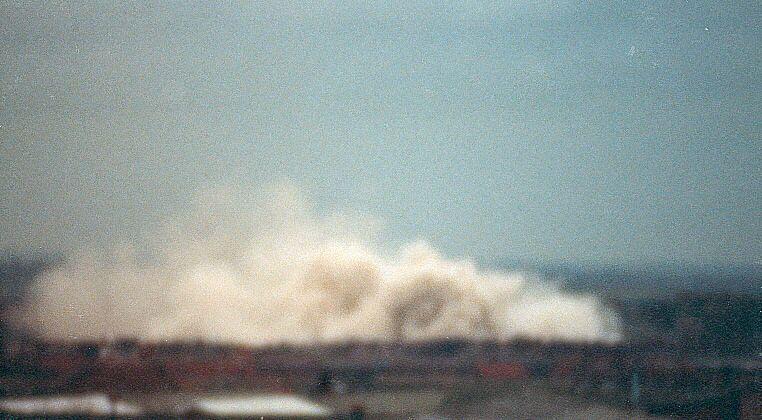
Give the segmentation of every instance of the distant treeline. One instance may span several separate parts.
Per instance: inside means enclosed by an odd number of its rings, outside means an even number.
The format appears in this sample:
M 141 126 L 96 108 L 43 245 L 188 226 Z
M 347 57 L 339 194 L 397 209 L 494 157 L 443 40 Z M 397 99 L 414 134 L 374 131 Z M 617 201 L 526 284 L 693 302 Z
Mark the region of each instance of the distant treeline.
M 739 355 L 757 355 L 762 349 L 762 295 L 709 292 L 707 293 L 683 293 L 665 298 L 649 299 L 633 298 L 610 301 L 622 318 L 626 339 L 631 342 L 660 343 L 680 351 L 711 356 L 732 354 Z
M 511 261 L 502 261 L 495 264 L 502 269 L 535 272 L 542 276 L 559 283 L 566 289 L 583 292 L 589 292 L 614 298 L 640 297 L 644 298 L 674 297 L 682 293 L 701 293 L 705 292 L 720 293 L 749 294 L 757 295 L 762 294 L 762 264 L 713 265 L 709 264 L 646 264 L 639 266 L 598 265 L 566 263 L 530 263 Z

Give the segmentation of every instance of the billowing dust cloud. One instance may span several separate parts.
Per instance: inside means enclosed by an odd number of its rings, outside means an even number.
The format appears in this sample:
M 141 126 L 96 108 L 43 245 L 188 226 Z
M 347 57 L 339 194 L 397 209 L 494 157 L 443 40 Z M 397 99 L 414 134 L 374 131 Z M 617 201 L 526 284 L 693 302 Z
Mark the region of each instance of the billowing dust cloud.
M 424 242 L 415 242 L 387 255 L 373 247 L 373 224 L 362 218 L 340 217 L 318 218 L 291 187 L 273 188 L 255 198 L 242 199 L 227 190 L 202 200 L 198 208 L 170 223 L 142 248 L 125 248 L 106 257 L 85 253 L 38 277 L 18 318 L 20 325 L 48 339 L 71 340 L 132 338 L 149 341 L 200 340 L 254 344 L 327 342 L 349 340 L 416 340 L 442 338 L 507 339 L 518 337 L 546 340 L 615 341 L 619 339 L 618 317 L 591 296 L 575 296 L 527 275 L 479 271 L 469 260 L 449 261 Z

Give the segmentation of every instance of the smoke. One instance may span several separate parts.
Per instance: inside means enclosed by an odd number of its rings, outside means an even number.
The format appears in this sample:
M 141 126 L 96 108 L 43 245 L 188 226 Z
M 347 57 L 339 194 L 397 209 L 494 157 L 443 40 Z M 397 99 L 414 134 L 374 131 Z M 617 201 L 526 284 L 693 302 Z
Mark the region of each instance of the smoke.
M 48 339 L 69 340 L 133 338 L 149 341 L 172 340 L 200 340 L 254 344 L 285 342 L 304 343 L 349 340 L 415 340 L 441 338 L 509 339 L 519 337 L 545 340 L 612 341 L 619 340 L 618 318 L 593 297 L 570 295 L 539 279 L 521 274 L 482 271 L 466 260 L 450 261 L 424 242 L 414 242 L 386 255 L 372 246 L 376 223 L 369 218 L 341 216 L 318 218 L 292 187 L 270 188 L 256 197 L 236 196 L 235 192 L 223 191 L 201 198 L 196 209 L 176 218 L 146 241 L 150 245 L 125 247 L 104 256 L 86 252 L 36 278 L 18 318 L 20 326 Z

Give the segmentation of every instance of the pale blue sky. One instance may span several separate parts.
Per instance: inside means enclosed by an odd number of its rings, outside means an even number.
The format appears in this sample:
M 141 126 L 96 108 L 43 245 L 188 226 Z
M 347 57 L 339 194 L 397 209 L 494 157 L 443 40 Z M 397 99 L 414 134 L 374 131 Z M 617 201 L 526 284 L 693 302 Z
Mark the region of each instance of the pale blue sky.
M 762 259 L 760 32 L 760 2 L 635 1 L 608 5 L 571 2 L 515 1 L 499 7 L 459 1 L 432 5 L 386 2 L 381 7 L 345 3 L 228 3 L 216 7 L 205 3 L 7 2 L 0 10 L 0 249 L 65 251 L 89 242 L 128 240 L 188 203 L 190 194 L 209 185 L 228 185 L 247 191 L 273 181 L 288 180 L 304 189 L 323 214 L 347 209 L 376 215 L 384 221 L 383 241 L 393 246 L 409 239 L 425 238 L 451 255 L 611 263 L 682 262 L 755 263 Z

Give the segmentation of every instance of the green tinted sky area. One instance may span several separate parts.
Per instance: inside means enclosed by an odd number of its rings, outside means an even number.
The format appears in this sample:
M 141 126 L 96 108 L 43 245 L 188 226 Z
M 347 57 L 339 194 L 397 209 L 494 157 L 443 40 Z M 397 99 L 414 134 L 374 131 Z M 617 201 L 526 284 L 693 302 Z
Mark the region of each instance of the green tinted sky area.
M 3 2 L 0 16 L 0 249 L 64 251 L 92 243 L 131 239 L 184 206 L 195 192 L 217 184 L 254 192 L 263 184 L 285 180 L 301 188 L 322 214 L 348 210 L 375 215 L 383 221 L 382 243 L 394 246 L 410 239 L 425 238 L 449 255 L 611 263 L 695 262 L 708 263 L 758 263 L 762 257 L 761 75 L 762 7 L 759 2 L 645 1 L 598 3 L 515 1 L 499 6 L 464 1 L 426 5 L 403 1 L 378 4 L 254 2 L 228 3 L 142 2 Z

